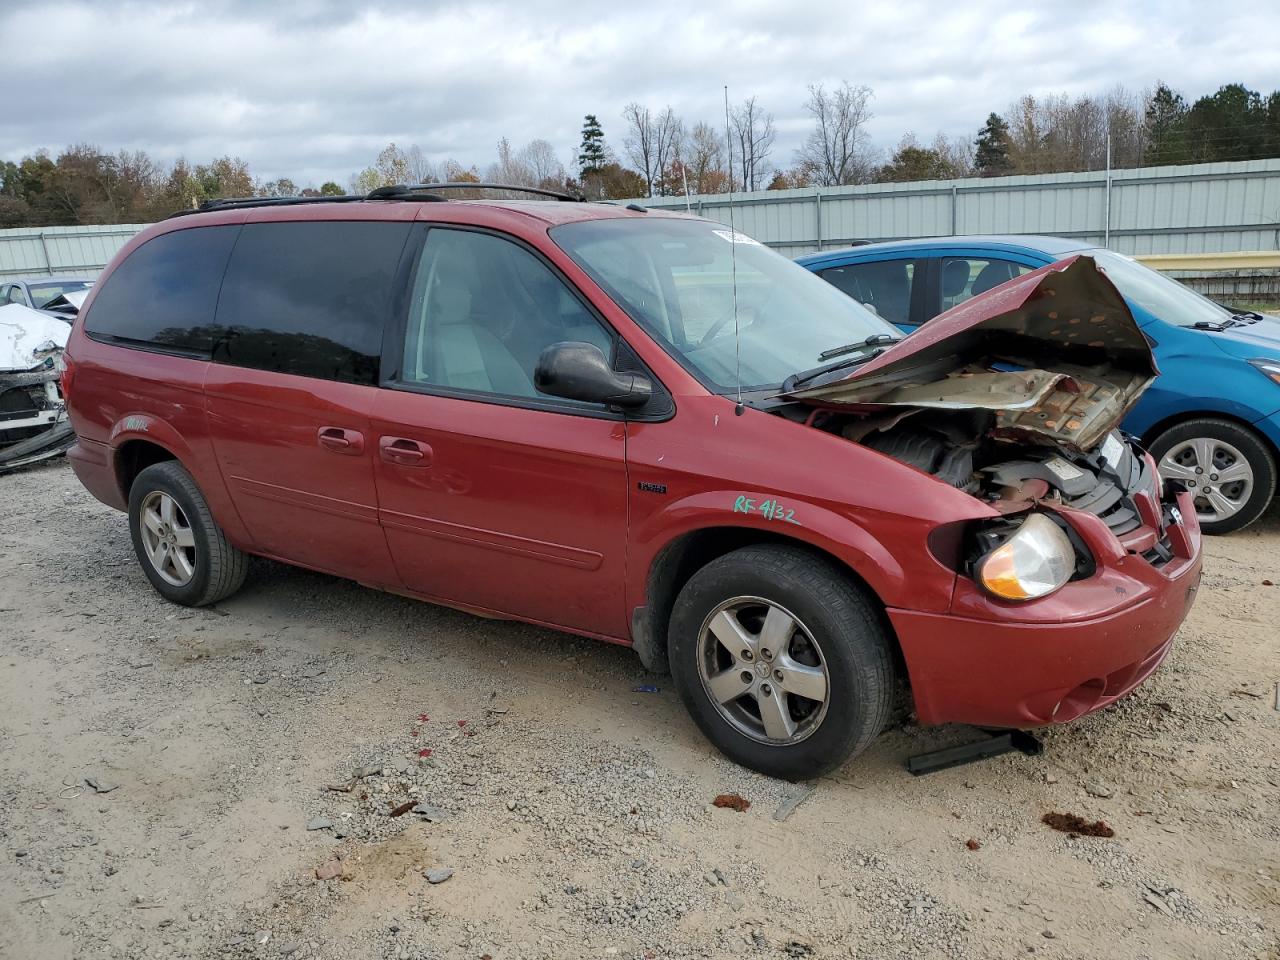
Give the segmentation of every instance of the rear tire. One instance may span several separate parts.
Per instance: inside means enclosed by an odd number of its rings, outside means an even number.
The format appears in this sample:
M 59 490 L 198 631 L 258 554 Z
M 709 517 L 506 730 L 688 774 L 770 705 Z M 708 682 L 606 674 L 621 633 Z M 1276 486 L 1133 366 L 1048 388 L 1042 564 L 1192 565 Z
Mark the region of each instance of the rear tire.
M 711 562 L 691 576 L 676 600 L 668 629 L 672 678 L 695 722 L 712 743 L 735 762 L 769 775 L 794 781 L 824 774 L 865 749 L 886 726 L 891 715 L 895 685 L 890 636 L 878 606 L 837 564 L 800 547 L 766 545 L 741 548 Z
M 1206 534 L 1225 534 L 1241 529 L 1257 520 L 1270 505 L 1276 486 L 1276 462 L 1268 446 L 1252 429 L 1231 421 L 1214 418 L 1200 418 L 1175 425 L 1155 437 L 1149 447 L 1164 477 L 1184 481 L 1195 498 L 1201 526 Z
M 138 474 L 130 489 L 129 518 L 132 540 L 141 567 L 157 591 L 169 601 L 186 606 L 203 606 L 218 602 L 238 590 L 244 582 L 248 567 L 248 555 L 232 546 L 212 517 L 206 501 L 192 477 L 177 461 L 166 461 L 148 466 Z

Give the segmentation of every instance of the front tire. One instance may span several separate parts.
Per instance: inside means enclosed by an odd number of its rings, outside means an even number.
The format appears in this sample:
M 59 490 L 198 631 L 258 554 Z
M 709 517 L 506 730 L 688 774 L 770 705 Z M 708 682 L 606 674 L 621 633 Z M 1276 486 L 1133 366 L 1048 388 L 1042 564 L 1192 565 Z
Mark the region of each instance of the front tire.
M 740 549 L 712 561 L 693 575 L 677 597 L 669 625 L 670 662 L 676 687 L 700 730 L 731 760 L 766 774 L 794 781 L 825 774 L 867 747 L 890 719 L 895 685 L 890 639 L 879 608 L 835 563 L 801 548 L 764 544 Z
M 177 461 L 166 461 L 144 468 L 134 480 L 129 497 L 129 520 L 134 548 L 143 571 L 157 591 L 169 601 L 186 606 L 206 606 L 232 595 L 243 583 L 248 569 L 248 555 L 231 545 L 212 517 L 206 501 L 190 474 Z
M 1225 534 L 1241 529 L 1257 520 L 1269 506 L 1276 487 L 1276 464 L 1270 449 L 1254 431 L 1235 422 L 1214 418 L 1200 418 L 1175 425 L 1154 438 L 1149 447 L 1163 477 L 1183 481 L 1194 496 L 1201 527 L 1208 534 Z

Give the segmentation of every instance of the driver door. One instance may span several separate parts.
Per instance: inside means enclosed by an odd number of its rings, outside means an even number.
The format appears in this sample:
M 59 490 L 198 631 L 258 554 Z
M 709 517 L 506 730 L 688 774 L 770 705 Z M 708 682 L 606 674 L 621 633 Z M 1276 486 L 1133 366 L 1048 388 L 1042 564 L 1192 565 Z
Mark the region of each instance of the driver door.
M 375 401 L 371 419 L 380 518 L 400 577 L 413 593 L 452 604 L 612 638 L 628 636 L 623 589 L 627 522 L 626 423 L 602 406 L 539 395 L 532 382 L 538 357 L 546 346 L 567 340 L 593 342 L 612 357 L 614 335 L 554 269 L 531 248 L 494 232 L 434 227 L 428 231 L 417 261 L 403 330 L 385 350 L 395 369 Z

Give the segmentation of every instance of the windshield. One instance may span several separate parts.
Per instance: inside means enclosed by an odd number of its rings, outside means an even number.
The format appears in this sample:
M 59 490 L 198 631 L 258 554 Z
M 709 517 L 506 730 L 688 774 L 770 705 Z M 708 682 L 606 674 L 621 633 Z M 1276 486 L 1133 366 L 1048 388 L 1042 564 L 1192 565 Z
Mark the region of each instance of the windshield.
M 710 389 L 727 394 L 737 388 L 739 364 L 743 390 L 776 388 L 790 375 L 820 365 L 823 352 L 879 335 L 901 337 L 896 329 L 806 269 L 728 227 L 701 220 L 653 217 L 582 221 L 553 228 L 550 236 L 638 323 Z M 735 270 L 738 337 L 735 338 Z
M 50 302 L 58 297 L 68 293 L 87 289 L 90 285 L 89 281 L 79 280 L 69 281 L 30 283 L 28 287 L 33 307 L 42 308 Z
M 1222 324 L 1232 319 L 1230 312 L 1177 281 L 1122 255 L 1103 249 L 1084 251 L 1094 257 L 1098 265 L 1124 297 L 1159 319 L 1180 326 L 1192 326 L 1198 322 Z

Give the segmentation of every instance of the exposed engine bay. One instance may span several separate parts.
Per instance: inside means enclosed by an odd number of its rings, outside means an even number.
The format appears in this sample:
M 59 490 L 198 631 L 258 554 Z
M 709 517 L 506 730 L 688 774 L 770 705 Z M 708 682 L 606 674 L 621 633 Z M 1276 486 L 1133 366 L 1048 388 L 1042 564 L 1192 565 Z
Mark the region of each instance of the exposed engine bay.
M 809 413 L 808 422 L 912 466 L 1009 514 L 1049 500 L 1102 517 L 1118 537 L 1152 524 L 1139 507 L 1137 496 L 1160 503 L 1154 467 L 1114 430 L 1157 374 L 1150 346 L 1119 293 L 1089 256 L 1077 256 L 1018 278 L 945 312 L 914 334 L 852 368 L 819 372 L 792 386 L 786 396 L 820 408 Z
M 845 437 L 932 475 L 954 487 L 996 506 L 1025 507 L 1029 502 L 1053 501 L 1103 517 L 1117 537 L 1138 527 L 1142 523 L 1130 494 L 1153 487 L 1154 478 L 1129 443 L 1113 432 L 1091 452 L 1000 440 L 998 419 L 987 411 L 931 412 L 922 416 L 910 411 L 887 419 L 869 418 L 825 424 Z
M 62 357 L 71 329 L 68 320 L 18 304 L 0 305 L 0 473 L 60 455 L 75 441 L 74 433 L 68 420 L 59 382 L 62 366 Z

